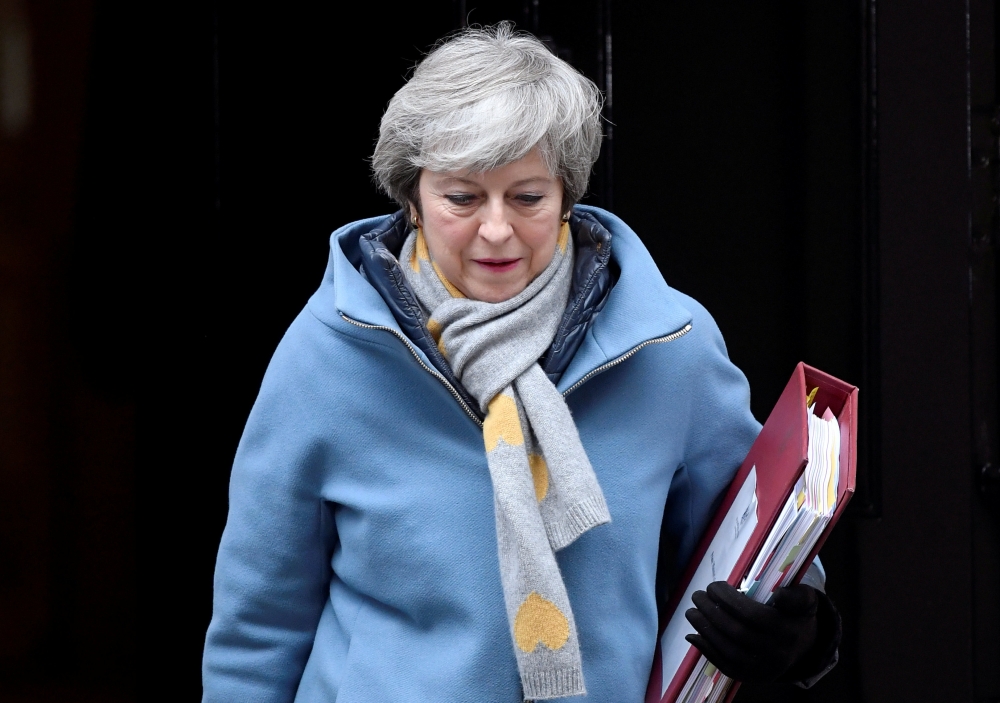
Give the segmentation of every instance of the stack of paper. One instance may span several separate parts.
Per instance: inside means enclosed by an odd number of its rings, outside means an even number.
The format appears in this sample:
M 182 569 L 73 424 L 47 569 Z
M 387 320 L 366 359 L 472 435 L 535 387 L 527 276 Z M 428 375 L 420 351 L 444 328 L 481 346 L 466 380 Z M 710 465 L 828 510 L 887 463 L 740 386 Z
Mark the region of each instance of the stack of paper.
M 835 509 L 840 472 L 840 427 L 835 417 L 828 408 L 822 418 L 815 416 L 815 405 L 809 407 L 808 424 L 808 462 L 742 584 L 740 589 L 757 602 L 767 602 L 776 589 L 788 585 L 799 571 L 832 517 Z M 732 682 L 702 655 L 678 698 L 678 703 L 718 703 L 724 700 Z

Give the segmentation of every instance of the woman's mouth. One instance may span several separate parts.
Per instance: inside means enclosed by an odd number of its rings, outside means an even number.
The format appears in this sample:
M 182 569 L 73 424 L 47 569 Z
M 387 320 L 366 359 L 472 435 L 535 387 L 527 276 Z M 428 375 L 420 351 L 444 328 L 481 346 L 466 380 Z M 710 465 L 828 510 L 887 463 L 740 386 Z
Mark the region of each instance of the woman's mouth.
M 489 271 L 497 273 L 507 272 L 515 268 L 520 260 L 519 258 L 508 259 L 492 258 L 483 258 L 481 259 L 474 259 L 473 261 Z

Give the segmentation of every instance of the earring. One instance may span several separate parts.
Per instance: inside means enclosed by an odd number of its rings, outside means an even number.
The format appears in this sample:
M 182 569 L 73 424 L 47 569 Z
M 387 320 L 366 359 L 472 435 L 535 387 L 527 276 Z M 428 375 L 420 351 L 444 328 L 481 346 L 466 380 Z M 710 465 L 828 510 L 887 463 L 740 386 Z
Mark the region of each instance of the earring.
M 565 223 L 569 221 L 570 219 L 570 212 L 566 212 L 561 218 L 561 221 Z
M 411 218 L 410 223 L 414 230 L 419 229 L 420 226 L 416 215 L 412 215 Z

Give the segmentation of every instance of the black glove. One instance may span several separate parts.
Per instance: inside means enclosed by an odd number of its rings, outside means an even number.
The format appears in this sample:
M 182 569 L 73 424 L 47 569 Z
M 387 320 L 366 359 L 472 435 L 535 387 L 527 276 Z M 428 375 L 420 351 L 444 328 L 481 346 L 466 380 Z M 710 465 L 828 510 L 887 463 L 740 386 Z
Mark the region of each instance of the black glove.
M 692 599 L 696 607 L 686 611 L 686 617 L 699 634 L 688 635 L 686 639 L 697 648 L 724 674 L 739 681 L 764 683 L 781 680 L 796 681 L 820 673 L 815 664 L 818 650 L 832 652 L 829 641 L 831 626 L 818 622 L 817 614 L 822 600 L 836 619 L 836 639 L 839 643 L 839 619 L 825 595 L 804 584 L 779 589 L 767 604 L 756 602 L 726 582 L 718 581 L 709 585 L 706 591 L 696 591 Z M 801 675 L 804 668 L 817 668 Z

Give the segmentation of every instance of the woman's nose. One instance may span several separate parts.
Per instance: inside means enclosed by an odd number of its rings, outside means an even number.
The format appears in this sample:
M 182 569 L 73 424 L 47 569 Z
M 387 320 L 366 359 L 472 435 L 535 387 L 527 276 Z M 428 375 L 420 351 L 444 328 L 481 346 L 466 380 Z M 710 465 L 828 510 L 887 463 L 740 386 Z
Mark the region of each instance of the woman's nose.
M 509 238 L 513 233 L 513 228 L 506 214 L 502 205 L 497 205 L 489 204 L 485 209 L 479 229 L 479 235 L 488 241 L 492 244 L 499 244 Z

